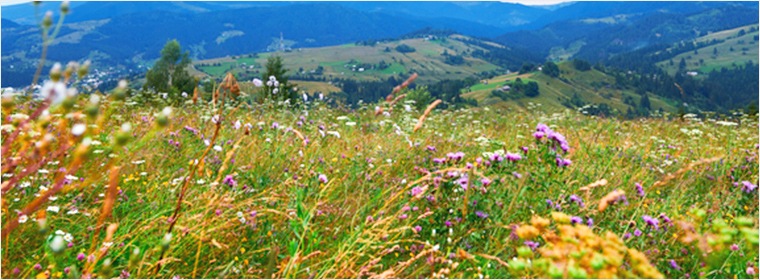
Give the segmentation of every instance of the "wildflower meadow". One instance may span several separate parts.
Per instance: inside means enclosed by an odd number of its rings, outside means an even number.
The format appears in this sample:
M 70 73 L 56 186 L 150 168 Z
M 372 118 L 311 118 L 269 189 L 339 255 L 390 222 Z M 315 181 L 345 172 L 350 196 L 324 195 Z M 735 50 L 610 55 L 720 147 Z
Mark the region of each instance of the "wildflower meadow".
M 121 81 L 110 93 L 82 92 L 75 85 L 88 74 L 88 66 L 73 63 L 44 68 L 41 96 L 22 95 L 2 98 L 2 278 L 545 278 L 758 278 L 758 118 L 739 114 L 732 121 L 672 115 L 631 120 L 586 116 L 571 110 L 546 112 L 533 107 L 508 111 L 479 107 L 459 109 L 439 108 L 440 100 L 418 108 L 404 97 L 416 75 L 410 76 L 383 101 L 348 108 L 327 103 L 329 96 L 304 95 L 298 103 L 269 100 L 250 102 L 246 95 L 265 88 L 277 96 L 278 79 L 239 81 L 230 74 L 208 94 L 197 88 L 174 99 L 129 87 L 132 81 Z

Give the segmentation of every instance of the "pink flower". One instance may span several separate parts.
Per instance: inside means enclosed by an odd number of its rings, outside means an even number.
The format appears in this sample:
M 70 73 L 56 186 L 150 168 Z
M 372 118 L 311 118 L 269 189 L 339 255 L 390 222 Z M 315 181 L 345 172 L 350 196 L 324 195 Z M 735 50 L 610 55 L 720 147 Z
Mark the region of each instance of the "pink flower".
M 259 79 L 258 78 L 254 78 L 252 81 L 253 85 L 257 87 L 261 87 L 263 86 L 263 82 Z
M 328 181 L 328 179 L 326 175 L 322 174 L 321 173 L 318 177 L 318 180 L 322 183 L 326 184 Z
M 481 184 L 482 182 L 483 186 L 487 186 L 491 184 L 492 181 L 490 179 L 486 178 L 482 178 L 481 180 Z
M 423 189 L 420 187 L 414 187 L 411 191 L 411 195 L 414 196 L 416 196 L 422 193 Z

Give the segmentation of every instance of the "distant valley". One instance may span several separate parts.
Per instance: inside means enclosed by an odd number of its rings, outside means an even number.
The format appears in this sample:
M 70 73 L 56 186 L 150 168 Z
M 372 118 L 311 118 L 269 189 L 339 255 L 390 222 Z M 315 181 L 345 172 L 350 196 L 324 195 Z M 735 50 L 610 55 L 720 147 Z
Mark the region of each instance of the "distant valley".
M 244 81 L 256 77 L 267 58 L 273 55 L 282 56 L 292 78 L 321 91 L 344 91 L 341 80 L 361 82 L 399 80 L 414 72 L 420 74 L 419 85 L 429 85 L 451 80 L 462 81 L 463 98 L 484 104 L 522 104 L 528 101 L 500 100 L 488 92 L 470 91 L 471 84 L 518 72 L 528 64 L 534 72 L 547 61 L 554 61 L 569 76 L 571 61 L 578 59 L 606 70 L 576 73 L 576 83 L 566 81 L 559 87 L 537 76 L 542 92 L 554 92 L 554 99 L 546 104 L 567 104 L 574 96 L 591 104 L 600 104 L 604 101 L 587 95 L 591 81 L 615 86 L 623 91 L 605 94 L 609 108 L 622 112 L 647 92 L 659 103 L 657 95 L 664 95 L 660 108 L 671 111 L 677 110 L 675 90 L 647 86 L 636 91 L 633 85 L 618 85 L 624 80 L 612 78 L 611 73 L 641 73 L 645 78 L 665 74 L 676 78 L 692 72 L 697 84 L 713 70 L 742 68 L 746 62 L 758 63 L 757 24 L 758 3 L 752 2 L 579 2 L 548 6 L 538 6 L 493 2 L 76 2 L 48 54 L 48 61 L 92 61 L 100 82 L 98 86 L 105 90 L 121 77 L 140 81 L 168 40 L 177 39 L 193 60 L 189 72 L 204 80 L 220 78 L 221 74 L 231 71 Z M 28 84 L 41 51 L 39 31 L 33 24 L 33 9 L 29 3 L 2 7 L 2 87 L 22 87 Z M 709 90 L 695 84 L 693 90 L 707 96 Z M 588 75 L 605 75 L 614 80 L 595 80 Z M 55 8 L 55 3 L 43 3 L 40 10 Z M 399 51 L 398 46 L 409 47 L 412 51 Z

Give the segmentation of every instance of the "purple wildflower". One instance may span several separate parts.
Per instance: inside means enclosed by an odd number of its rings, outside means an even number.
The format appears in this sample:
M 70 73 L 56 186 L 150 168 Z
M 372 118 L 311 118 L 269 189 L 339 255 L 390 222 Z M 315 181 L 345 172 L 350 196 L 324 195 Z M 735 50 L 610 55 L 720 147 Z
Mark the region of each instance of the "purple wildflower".
M 446 162 L 446 159 L 444 158 L 433 158 L 433 162 L 436 164 L 442 164 Z
M 437 176 L 433 179 L 433 183 L 435 187 L 439 187 L 442 181 L 442 178 Z
M 196 129 L 189 126 L 185 126 L 184 129 L 193 133 L 194 134 L 198 134 L 199 131 Z
M 468 189 L 468 185 L 469 179 L 467 176 L 463 176 L 456 182 L 466 191 Z
M 569 199 L 571 202 L 575 202 L 579 207 L 584 207 L 584 205 L 583 200 L 579 197 L 576 195 L 574 194 L 570 196 Z
M 513 162 L 517 161 L 522 159 L 522 158 L 519 154 L 511 153 L 507 153 L 506 155 L 506 159 Z
M 623 235 L 623 239 L 626 240 L 631 238 L 631 233 L 627 232 Z
M 645 194 L 643 187 L 640 183 L 636 182 L 638 183 L 635 183 L 636 188 L 638 195 L 642 197 L 646 195 Z
M 427 146 L 427 150 L 430 151 L 436 151 L 436 148 L 433 146 Z
M 540 244 L 538 242 L 530 241 L 525 241 L 524 244 L 530 248 L 535 251 L 538 247 Z
M 416 196 L 422 193 L 423 189 L 420 187 L 414 187 L 411 191 L 411 195 L 414 196 Z
M 409 217 L 408 216 L 407 214 L 402 214 L 398 216 L 399 221 L 400 220 L 403 220 Z
M 490 161 L 495 162 L 501 162 L 505 159 L 504 158 L 501 154 L 497 153 L 493 153 L 489 158 Z
M 130 273 L 126 270 L 122 270 L 120 274 L 120 278 L 123 279 L 128 279 L 130 277 Z
M 659 221 L 655 219 L 654 220 L 651 216 L 645 215 L 644 216 L 643 214 L 642 219 L 647 225 L 652 226 L 655 230 L 659 230 Z
M 489 215 L 485 213 L 480 211 L 476 211 L 476 216 L 477 216 L 482 219 L 486 219 L 488 216 Z
M 452 222 L 448 220 L 446 221 L 445 222 L 445 226 L 450 228 L 451 227 L 453 226 Z
M 450 160 L 457 161 L 458 161 L 464 158 L 464 153 L 462 152 L 457 152 L 455 153 L 448 153 L 447 156 Z
M 551 131 L 551 129 L 546 125 L 542 123 L 538 123 L 536 127 L 536 131 L 543 132 L 545 133 Z
M 418 233 L 422 231 L 422 227 L 418 225 L 417 224 L 414 228 L 414 230 L 417 234 Z
M 637 237 L 642 235 L 642 231 L 637 228 L 638 229 L 635 229 L 634 234 L 636 237 L 637 235 Z
M 552 208 L 554 204 L 553 204 L 552 200 L 548 199 L 546 199 L 547 207 L 551 208 L 551 206 Z
M 67 275 L 70 273 L 71 269 L 70 267 L 65 267 L 64 270 L 64 274 L 68 274 Z
M 594 220 L 592 218 L 588 218 L 586 224 L 587 222 L 587 226 L 591 228 L 592 226 L 593 228 Z
M 663 213 L 659 215 L 659 219 L 661 219 L 662 220 L 664 224 L 668 224 L 672 222 L 670 218 Z
M 733 251 L 735 251 L 739 250 L 739 246 L 737 244 L 733 244 L 730 246 L 730 250 Z
M 580 217 L 576 216 L 572 216 L 570 222 L 571 220 L 571 224 L 583 223 L 581 222 L 583 221 Z
M 758 186 L 748 181 L 742 181 L 743 186 L 742 189 L 745 193 L 750 193 L 758 187 Z
M 326 184 L 328 181 L 328 179 L 326 175 L 322 174 L 321 173 L 318 177 L 318 179 L 321 183 Z
M 42 270 L 42 268 L 41 264 L 38 263 L 33 266 L 34 269 L 40 271 L 38 270 Z
M 77 260 L 79 261 L 83 261 L 85 259 L 86 255 L 83 253 L 79 253 L 77 256 Z
M 280 125 L 276 122 L 273 122 L 271 128 L 273 129 L 277 129 L 279 126 Z
M 237 183 L 234 179 L 232 175 L 228 175 L 224 178 L 223 183 L 226 184 L 231 187 L 235 187 L 237 184 Z
M 673 259 L 669 260 L 669 262 L 670 266 L 674 269 L 679 270 L 681 269 L 679 265 L 678 265 L 674 259 Z
M 484 186 L 488 186 L 490 185 L 492 181 L 490 179 L 486 178 L 482 178 L 481 181 L 481 182 L 483 185 Z
M 544 132 L 542 132 L 538 131 L 533 134 L 533 136 L 538 140 L 539 140 L 545 136 Z
M 513 176 L 519 179 L 523 176 L 521 174 L 517 172 L 513 172 L 513 174 L 512 172 Z

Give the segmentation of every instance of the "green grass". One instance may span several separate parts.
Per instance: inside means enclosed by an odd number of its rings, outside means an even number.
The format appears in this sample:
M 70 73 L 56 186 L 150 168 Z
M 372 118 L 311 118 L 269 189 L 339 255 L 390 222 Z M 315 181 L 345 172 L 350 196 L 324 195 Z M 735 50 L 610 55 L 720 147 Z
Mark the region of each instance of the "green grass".
M 756 25 L 750 25 L 711 34 L 696 39 L 697 42 L 708 42 L 714 39 L 726 41 L 698 49 L 696 54 L 692 51 L 679 54 L 672 58 L 673 64 L 671 66 L 669 61 L 663 61 L 656 63 L 671 75 L 675 74 L 679 67 L 679 63 L 683 58 L 687 65 L 685 71 L 697 71 L 703 75 L 715 70 L 719 70 L 722 68 L 732 68 L 739 65 L 743 65 L 749 60 L 757 65 L 759 52 L 758 41 L 754 41 L 753 37 L 758 35 L 758 31 L 749 32 L 749 28 Z M 737 36 L 741 29 L 747 31 L 745 35 L 741 36 Z M 718 49 L 718 54 L 714 55 L 714 49 Z
M 488 104 L 492 106 L 509 107 L 519 106 L 526 107 L 531 103 L 538 104 L 545 110 L 562 110 L 567 108 L 562 104 L 562 100 L 570 99 L 575 93 L 588 104 L 607 104 L 613 109 L 625 113 L 629 106 L 623 102 L 625 95 L 634 97 L 635 102 L 639 102 L 639 95 L 630 90 L 620 90 L 610 86 L 615 84 L 614 78 L 596 70 L 592 70 L 583 72 L 575 70 L 569 62 L 558 63 L 562 73 L 560 77 L 568 81 L 567 82 L 547 76 L 539 72 L 530 73 L 520 76 L 524 83 L 533 81 L 538 83 L 540 92 L 539 96 L 531 98 L 523 98 L 507 102 L 490 95 L 491 91 L 503 85 L 506 80 L 514 80 L 518 75 L 514 73 L 507 75 L 498 76 L 488 80 L 488 85 L 480 83 L 469 88 L 469 92 L 463 94 L 464 97 L 475 98 L 481 104 Z M 666 101 L 650 95 L 650 101 L 653 110 L 663 109 L 668 112 L 675 112 L 677 107 Z
M 233 62 L 224 62 L 217 66 L 196 66 L 197 69 L 209 75 L 216 76 L 222 76 L 233 68 L 237 64 Z
M 403 73 L 404 73 L 408 70 L 402 65 L 398 63 L 392 63 L 390 66 L 382 70 L 377 71 L 382 74 L 389 75 L 397 75 Z
M 323 76 L 341 77 L 341 72 L 348 76 L 361 80 L 369 80 L 386 79 L 391 76 L 404 75 L 410 70 L 414 69 L 421 77 L 419 82 L 433 82 L 444 79 L 459 79 L 469 77 L 485 71 L 498 70 L 498 66 L 476 58 L 466 57 L 466 64 L 457 66 L 445 64 L 444 59 L 440 54 L 445 50 L 453 54 L 468 49 L 475 50 L 480 48 L 476 46 L 468 45 L 451 37 L 444 43 L 435 40 L 411 39 L 381 43 L 374 46 L 358 46 L 354 44 L 347 44 L 336 46 L 300 49 L 301 50 L 276 54 L 283 57 L 285 66 L 290 69 L 297 69 L 302 68 L 307 71 L 312 70 L 321 65 L 325 67 Z M 378 64 L 381 60 L 392 65 L 387 69 L 380 71 L 370 71 L 350 73 L 350 69 L 346 69 L 342 66 L 350 60 L 355 60 L 363 63 Z M 413 53 L 400 54 L 393 49 L 400 44 L 406 44 L 416 49 Z M 267 57 L 274 53 L 261 53 L 255 61 L 260 66 L 265 64 Z M 212 76 L 219 76 L 223 74 L 217 69 L 198 69 Z M 211 63 L 220 61 L 231 62 L 224 59 L 210 59 L 195 63 Z M 388 52 L 383 52 L 386 47 L 394 51 Z M 404 60 L 404 65 L 401 65 L 400 60 Z M 250 66 L 250 62 L 245 62 Z

